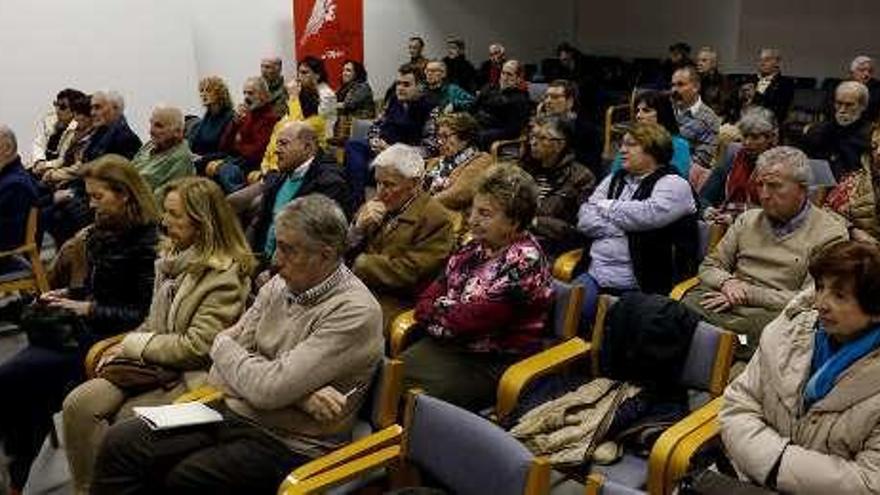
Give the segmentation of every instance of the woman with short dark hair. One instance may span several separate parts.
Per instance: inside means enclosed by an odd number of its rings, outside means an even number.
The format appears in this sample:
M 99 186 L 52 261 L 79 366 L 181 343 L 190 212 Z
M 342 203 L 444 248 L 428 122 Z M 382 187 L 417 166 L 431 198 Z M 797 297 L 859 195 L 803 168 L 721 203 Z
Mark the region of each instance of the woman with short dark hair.
M 493 403 L 498 380 L 510 364 L 540 350 L 546 315 L 552 299 L 552 286 L 548 263 L 538 243 L 528 231 L 537 210 L 537 187 L 530 176 L 516 166 L 498 166 L 489 173 L 478 186 L 469 221 L 473 239 L 450 257 L 444 273 L 420 295 L 415 312 L 417 323 L 428 335 L 405 351 L 401 357 L 405 364 L 405 388 L 420 388 L 431 395 L 474 411 Z
M 318 114 L 324 119 L 326 124 L 325 131 L 325 138 L 330 139 L 333 135 L 334 130 L 337 118 L 337 95 L 329 85 L 326 69 L 323 61 L 313 56 L 307 56 L 298 62 L 297 73 L 297 79 L 300 86 L 313 88 L 318 92 L 320 104 L 319 102 Z
M 880 484 L 880 391 L 877 378 L 880 370 L 880 249 L 874 244 L 846 241 L 831 246 L 817 256 L 810 265 L 809 271 L 815 281 L 815 289 L 808 289 L 794 298 L 776 319 L 764 329 L 758 349 L 742 373 L 726 389 L 719 417 L 724 445 L 739 474 L 744 478 L 784 493 L 824 494 L 831 493 L 876 493 Z
M 687 140 L 681 136 L 678 124 L 672 104 L 667 93 L 653 90 L 645 90 L 636 95 L 633 102 L 634 118 L 635 122 L 655 123 L 660 125 L 670 133 L 673 149 L 673 155 L 669 162 L 680 176 L 687 178 L 691 167 L 691 161 L 690 146 Z M 616 172 L 622 165 L 622 153 L 617 154 L 611 168 L 611 173 Z
M 375 104 L 373 92 L 367 80 L 367 74 L 363 65 L 359 62 L 352 60 L 346 60 L 342 67 L 341 78 L 342 84 L 336 95 L 338 103 L 338 112 L 340 116 L 364 119 L 371 119 L 375 117 Z

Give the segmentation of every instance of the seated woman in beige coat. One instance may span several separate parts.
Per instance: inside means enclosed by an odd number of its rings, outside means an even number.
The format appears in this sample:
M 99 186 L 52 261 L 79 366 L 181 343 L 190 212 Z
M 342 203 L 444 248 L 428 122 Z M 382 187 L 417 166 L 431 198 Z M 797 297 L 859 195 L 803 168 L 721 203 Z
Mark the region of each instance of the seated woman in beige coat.
M 816 257 L 809 267 L 816 286 L 799 294 L 763 332 L 759 347 L 744 371 L 725 391 L 720 417 L 722 439 L 730 457 L 740 474 L 751 481 L 786 493 L 809 494 L 846 494 L 877 493 L 880 489 L 880 379 L 880 249 L 875 244 L 846 241 L 831 246 Z
M 243 311 L 250 288 L 250 276 L 255 262 L 233 213 L 222 192 L 214 182 L 203 178 L 186 178 L 171 183 L 165 195 L 163 224 L 169 238 L 156 264 L 154 291 L 149 314 L 144 323 L 103 354 L 98 365 L 98 376 L 103 366 L 118 356 L 136 359 L 180 372 L 182 378 L 169 388 L 161 388 L 135 395 L 102 378 L 91 379 L 74 389 L 64 401 L 63 411 L 65 443 L 69 462 L 77 493 L 88 493 L 98 446 L 109 423 L 120 417 L 130 416 L 131 406 L 168 403 L 179 395 L 202 384 L 210 362 L 209 353 L 214 337 L 235 322 Z

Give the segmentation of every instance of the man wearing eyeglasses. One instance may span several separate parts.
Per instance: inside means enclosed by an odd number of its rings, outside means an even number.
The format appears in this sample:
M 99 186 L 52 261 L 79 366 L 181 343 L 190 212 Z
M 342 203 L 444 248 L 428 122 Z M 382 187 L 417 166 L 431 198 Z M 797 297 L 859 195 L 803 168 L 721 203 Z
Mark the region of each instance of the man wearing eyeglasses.
M 58 158 L 61 149 L 72 139 L 76 125 L 73 118 L 73 113 L 70 108 L 70 101 L 86 96 L 80 91 L 69 87 L 58 92 L 53 103 L 54 109 L 48 112 L 39 122 L 32 147 L 31 161 L 27 165 L 31 168 L 39 168 L 41 163 Z
M 520 136 L 528 120 L 531 110 L 531 104 L 528 93 L 524 88 L 523 68 L 520 62 L 515 60 L 509 60 L 503 64 L 498 86 L 485 86 L 479 95 L 474 105 L 472 112 L 483 129 L 480 133 L 479 140 L 481 147 L 488 149 L 492 143 L 499 140 L 514 139 Z

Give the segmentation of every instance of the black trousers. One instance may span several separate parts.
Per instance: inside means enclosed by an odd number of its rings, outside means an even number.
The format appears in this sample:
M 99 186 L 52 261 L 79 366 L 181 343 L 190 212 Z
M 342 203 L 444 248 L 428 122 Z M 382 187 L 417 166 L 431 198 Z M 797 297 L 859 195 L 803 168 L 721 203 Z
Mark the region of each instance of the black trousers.
M 190 427 L 176 430 L 152 431 L 141 419 L 133 418 L 116 424 L 110 428 L 99 450 L 91 492 L 96 495 L 173 494 L 207 493 L 216 494 L 274 494 L 283 480 L 292 469 L 310 460 L 305 456 L 292 451 L 283 443 L 222 406 L 218 406 L 225 419 L 222 423 Z
M 6 452 L 12 458 L 9 469 L 13 488 L 21 489 L 26 482 L 30 466 L 50 428 L 51 415 L 60 408 L 62 400 L 67 392 L 82 380 L 82 354 L 77 352 L 62 352 L 34 346 L 29 346 L 0 365 L 0 389 L 4 396 L 4 405 L 0 409 L 0 432 Z

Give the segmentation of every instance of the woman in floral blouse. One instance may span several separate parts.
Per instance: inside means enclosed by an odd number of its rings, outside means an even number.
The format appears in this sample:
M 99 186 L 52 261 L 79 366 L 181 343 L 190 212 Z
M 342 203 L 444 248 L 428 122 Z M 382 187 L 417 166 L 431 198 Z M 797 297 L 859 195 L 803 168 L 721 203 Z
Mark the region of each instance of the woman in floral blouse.
M 530 176 L 517 167 L 497 166 L 477 186 L 469 221 L 473 239 L 450 257 L 444 274 L 422 292 L 416 307 L 416 320 L 428 335 L 405 351 L 401 357 L 405 362 L 405 388 L 422 388 L 428 394 L 475 411 L 493 403 L 498 379 L 509 365 L 538 350 L 552 296 L 551 277 L 547 261 L 538 243 L 526 229 L 532 224 L 537 207 L 537 186 Z

